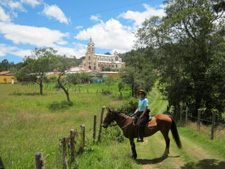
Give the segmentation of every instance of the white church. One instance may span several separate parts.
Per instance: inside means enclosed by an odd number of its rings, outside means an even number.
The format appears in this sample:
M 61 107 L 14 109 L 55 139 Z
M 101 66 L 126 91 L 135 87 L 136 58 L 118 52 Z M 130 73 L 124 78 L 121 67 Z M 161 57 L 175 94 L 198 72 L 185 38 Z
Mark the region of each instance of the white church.
M 90 42 L 87 45 L 87 51 L 85 55 L 85 57 L 82 63 L 82 66 L 87 67 L 92 70 L 101 71 L 105 69 L 105 68 L 116 69 L 124 68 L 125 66 L 125 62 L 122 62 L 122 59 L 119 57 L 117 52 L 114 53 L 114 55 L 99 54 L 95 54 L 95 46 L 93 42 L 92 43 L 92 38 L 90 38 Z

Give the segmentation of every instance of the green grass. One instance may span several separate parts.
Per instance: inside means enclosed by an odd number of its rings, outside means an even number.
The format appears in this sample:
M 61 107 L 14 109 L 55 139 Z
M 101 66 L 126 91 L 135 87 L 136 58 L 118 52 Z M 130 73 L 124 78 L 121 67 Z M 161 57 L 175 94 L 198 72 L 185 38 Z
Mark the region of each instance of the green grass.
M 84 152 L 76 155 L 76 162 L 72 164 L 71 168 L 75 167 L 81 168 L 95 168 L 102 169 L 107 168 L 111 169 L 118 168 L 141 168 L 146 161 L 156 168 L 170 168 L 182 161 L 181 165 L 194 167 L 198 164 L 196 158 L 186 150 L 186 146 L 183 151 L 178 151 L 173 140 L 171 143 L 171 149 L 172 153 L 178 154 L 182 155 L 181 159 L 171 158 L 166 159 L 162 162 L 157 162 L 158 158 L 163 153 L 165 144 L 161 132 L 155 135 L 146 139 L 151 143 L 149 145 L 137 144 L 138 157 L 142 159 L 136 161 L 131 159 L 131 153 L 129 141 L 121 135 L 121 130 L 116 127 L 107 128 L 107 131 L 103 130 L 103 138 L 101 143 L 93 144 L 92 134 L 93 126 L 93 116 L 97 114 L 97 128 L 99 127 L 99 123 L 102 106 L 116 107 L 120 107 L 126 99 L 122 100 L 118 98 L 119 94 L 117 84 L 113 85 L 109 87 L 104 84 L 90 84 L 81 86 L 81 93 L 73 88 L 70 89 L 70 93 L 71 99 L 74 104 L 63 109 L 50 110 L 48 106 L 55 102 L 60 104 L 67 99 L 62 90 L 58 91 L 53 89 L 54 84 L 50 84 L 44 88 L 44 96 L 38 95 L 39 89 L 37 85 L 28 85 L 30 86 L 15 84 L 17 85 L 0 85 L 0 117 L 1 121 L 0 130 L 0 154 L 6 169 L 24 169 L 35 168 L 35 164 L 34 157 L 37 152 L 42 152 L 45 159 L 45 168 L 62 168 L 61 149 L 59 139 L 65 136 L 69 136 L 70 129 L 76 129 L 80 133 L 80 125 L 85 123 L 86 129 L 86 146 Z M 190 128 L 185 128 L 181 127 L 179 131 L 181 137 L 189 141 L 185 144 L 192 143 L 201 146 L 211 154 L 217 157 L 223 157 L 225 150 L 224 144 L 219 140 L 215 140 L 211 141 L 207 136 L 200 135 Z M 155 87 L 148 97 L 152 114 L 162 113 L 166 110 L 167 102 L 162 96 Z M 113 95 L 101 95 L 100 92 L 109 88 Z M 78 151 L 80 135 L 77 138 L 77 149 Z M 124 94 L 127 98 L 129 91 L 125 89 Z M 154 159 L 152 160 L 142 160 L 144 159 Z M 157 147 L 158 143 L 161 146 Z

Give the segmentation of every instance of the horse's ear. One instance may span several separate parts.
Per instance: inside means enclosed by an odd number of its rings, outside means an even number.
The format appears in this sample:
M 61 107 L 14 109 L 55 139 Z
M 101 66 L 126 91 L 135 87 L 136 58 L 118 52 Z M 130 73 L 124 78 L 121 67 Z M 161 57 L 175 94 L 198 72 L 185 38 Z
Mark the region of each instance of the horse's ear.
M 106 111 L 111 112 L 111 109 L 108 107 L 105 108 L 108 110 Z

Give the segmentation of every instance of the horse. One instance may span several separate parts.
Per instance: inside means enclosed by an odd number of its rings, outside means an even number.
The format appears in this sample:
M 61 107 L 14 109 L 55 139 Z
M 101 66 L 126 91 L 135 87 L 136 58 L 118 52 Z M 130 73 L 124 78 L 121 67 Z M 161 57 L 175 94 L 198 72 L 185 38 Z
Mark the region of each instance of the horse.
M 166 143 L 166 147 L 162 157 L 167 157 L 169 153 L 170 139 L 168 135 L 169 134 L 169 130 L 171 129 L 173 137 L 176 143 L 177 147 L 181 149 L 182 145 L 180 139 L 174 119 L 170 116 L 165 114 L 158 114 L 155 116 L 151 118 L 153 119 L 146 124 L 146 125 L 144 133 L 144 137 L 146 137 L 150 136 L 154 134 L 158 131 L 161 131 Z M 134 138 L 137 138 L 137 128 L 133 123 L 133 117 L 128 116 L 122 113 L 116 111 L 109 108 L 107 108 L 107 113 L 103 121 L 103 127 L 106 128 L 114 121 L 116 121 L 117 125 L 122 129 L 124 136 L 130 140 L 130 144 L 132 152 L 132 158 L 135 159 L 137 158 L 137 154 L 135 146 Z

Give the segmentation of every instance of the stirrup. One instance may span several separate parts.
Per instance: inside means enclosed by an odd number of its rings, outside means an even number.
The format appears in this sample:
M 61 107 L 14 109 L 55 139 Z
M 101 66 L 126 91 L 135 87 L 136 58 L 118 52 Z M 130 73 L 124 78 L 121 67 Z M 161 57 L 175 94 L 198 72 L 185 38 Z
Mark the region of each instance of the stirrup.
M 143 139 L 143 138 L 138 137 L 137 140 L 137 142 L 144 142 Z

